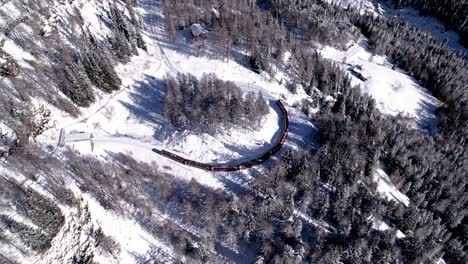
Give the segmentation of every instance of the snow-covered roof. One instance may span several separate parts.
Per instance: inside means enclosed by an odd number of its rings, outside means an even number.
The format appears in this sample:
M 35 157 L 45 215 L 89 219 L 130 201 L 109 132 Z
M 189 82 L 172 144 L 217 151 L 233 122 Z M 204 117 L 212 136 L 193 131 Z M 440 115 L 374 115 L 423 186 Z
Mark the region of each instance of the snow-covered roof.
M 354 72 L 359 74 L 364 78 L 370 78 L 371 76 L 369 72 L 361 65 L 355 65 L 350 69 Z
M 191 33 L 196 37 L 200 36 L 207 33 L 207 30 L 201 24 L 195 23 L 190 26 Z

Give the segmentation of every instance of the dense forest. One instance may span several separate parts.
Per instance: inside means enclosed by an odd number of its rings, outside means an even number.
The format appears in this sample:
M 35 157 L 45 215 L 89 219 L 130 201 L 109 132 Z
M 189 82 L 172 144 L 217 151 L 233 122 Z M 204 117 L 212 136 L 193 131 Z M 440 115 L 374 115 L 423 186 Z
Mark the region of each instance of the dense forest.
M 447 28 L 457 31 L 460 35 L 461 39 L 460 40 L 463 45 L 468 46 L 468 1 L 464 0 L 396 0 L 392 0 L 396 7 L 409 6 L 415 7 L 420 11 L 422 15 L 427 15 L 434 16 L 442 20 L 445 24 Z
M 232 82 L 223 81 L 219 79 L 213 74 L 206 74 L 199 80 L 192 75 L 186 75 L 178 73 L 177 78 L 168 75 L 165 80 L 166 90 L 164 101 L 164 116 L 172 128 L 179 130 L 189 129 L 195 132 L 213 134 L 234 127 L 252 128 L 258 126 L 265 115 L 269 113 L 269 106 L 261 94 L 248 93 L 244 96 L 241 90 Z

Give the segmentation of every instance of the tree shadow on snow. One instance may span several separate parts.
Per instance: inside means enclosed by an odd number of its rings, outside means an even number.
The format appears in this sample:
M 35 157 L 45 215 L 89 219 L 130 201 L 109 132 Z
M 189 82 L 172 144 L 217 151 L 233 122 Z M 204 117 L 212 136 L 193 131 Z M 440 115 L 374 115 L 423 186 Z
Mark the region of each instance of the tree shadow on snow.
M 279 161 L 288 148 L 285 144 L 277 153 L 261 164 L 248 169 L 232 172 L 227 173 L 225 172 L 220 172 L 215 174 L 218 179 L 222 182 L 225 188 L 231 192 L 239 194 L 244 192 L 249 189 L 252 185 L 252 181 L 256 178 L 261 176 L 265 176 L 270 170 L 273 166 L 275 162 Z
M 254 149 L 246 147 L 242 145 L 235 145 L 224 143 L 224 147 L 228 150 L 237 153 L 242 157 L 222 164 L 229 165 L 237 165 L 242 163 L 262 156 L 269 151 L 280 142 L 281 137 L 285 128 L 283 123 L 284 119 L 282 113 L 274 101 L 268 101 L 270 108 L 276 112 L 278 116 L 278 125 L 279 129 L 275 132 L 271 139 L 258 148 Z M 219 158 L 225 159 L 229 158 L 229 155 L 224 155 Z M 252 131 L 245 130 L 246 135 Z
M 167 124 L 163 115 L 163 106 L 166 89 L 164 81 L 151 76 L 145 75 L 144 79 L 136 83 L 130 95 L 133 103 L 121 101 L 119 102 L 126 107 L 134 117 L 154 128 L 154 136 L 156 139 L 162 141 L 171 133 L 168 133 Z
M 319 134 L 318 130 L 306 117 L 302 115 L 295 109 L 291 107 L 287 108 L 289 119 L 289 135 L 285 145 L 294 146 L 304 150 L 319 149 Z
M 290 122 L 289 129 L 290 132 L 287 140 L 287 144 L 295 145 L 302 149 L 314 149 L 318 148 L 318 132 L 314 127 L 311 132 L 311 127 L 303 123 L 295 122 Z
M 437 103 L 429 98 L 429 99 L 425 100 L 421 100 L 419 103 L 420 108 L 416 110 L 416 116 L 417 114 L 416 123 L 417 127 L 428 132 L 429 134 L 433 134 L 437 133 L 438 127 L 438 119 L 436 115 L 436 110 L 437 112 L 438 107 Z

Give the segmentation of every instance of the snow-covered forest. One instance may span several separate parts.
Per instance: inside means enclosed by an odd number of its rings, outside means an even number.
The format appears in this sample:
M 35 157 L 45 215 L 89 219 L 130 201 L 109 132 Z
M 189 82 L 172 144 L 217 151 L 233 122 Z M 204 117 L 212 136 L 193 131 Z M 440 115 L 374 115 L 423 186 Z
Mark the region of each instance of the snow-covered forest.
M 0 0 L 0 241 L 0 263 L 390 263 L 468 263 L 468 54 L 467 50 L 468 8 L 466 1 L 396 0 L 100 0 Z M 186 162 L 232 166 L 260 159 L 253 167 L 237 166 L 225 171 L 203 170 Z M 169 151 L 180 158 L 170 159 L 164 152 Z
M 179 73 L 176 80 L 170 76 L 166 77 L 165 82 L 166 92 L 164 100 L 164 115 L 174 129 L 189 129 L 204 133 L 214 133 L 225 130 L 234 126 L 253 127 L 260 125 L 263 116 L 269 113 L 269 108 L 260 91 L 256 94 L 252 92 L 247 93 L 244 98 L 242 94 L 242 90 L 236 86 L 234 82 L 226 82 L 217 78 L 215 74 L 203 75 L 200 81 L 192 75 L 184 75 Z

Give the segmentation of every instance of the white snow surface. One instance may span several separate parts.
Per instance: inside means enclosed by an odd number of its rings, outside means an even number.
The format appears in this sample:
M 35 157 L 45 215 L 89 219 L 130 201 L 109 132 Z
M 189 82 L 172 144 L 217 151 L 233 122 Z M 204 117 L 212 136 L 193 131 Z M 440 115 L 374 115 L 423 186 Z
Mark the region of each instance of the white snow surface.
M 390 228 L 390 226 L 385 222 L 381 220 L 374 217 L 372 217 L 372 228 L 376 230 L 383 231 L 389 230 Z M 396 237 L 399 238 L 403 238 L 407 236 L 402 232 L 400 230 L 396 230 Z
M 359 13 L 364 14 L 368 14 L 377 15 L 381 12 L 378 5 L 375 5 L 372 1 L 368 0 L 325 0 L 325 2 L 346 8 L 350 7 L 351 8 L 358 11 Z
M 398 190 L 391 181 L 389 177 L 386 172 L 381 169 L 377 169 L 374 174 L 374 175 L 373 181 L 377 183 L 377 191 L 384 197 L 385 197 L 390 200 L 394 200 L 394 201 L 403 203 L 406 206 L 408 206 L 410 201 L 409 198 Z
M 362 14 L 370 14 L 374 16 L 398 17 L 409 24 L 416 27 L 425 32 L 429 33 L 437 40 L 441 43 L 447 40 L 447 45 L 451 48 L 462 52 L 468 55 L 468 49 L 459 43 L 460 37 L 458 33 L 452 30 L 447 30 L 443 22 L 434 17 L 421 15 L 417 9 L 411 7 L 395 8 L 394 4 L 389 0 L 381 3 L 377 3 L 371 0 L 325 0 L 326 2 L 345 8 L 350 7 Z

